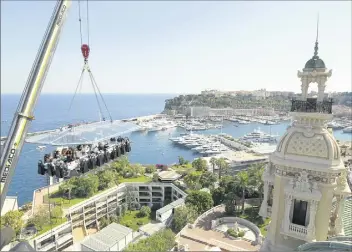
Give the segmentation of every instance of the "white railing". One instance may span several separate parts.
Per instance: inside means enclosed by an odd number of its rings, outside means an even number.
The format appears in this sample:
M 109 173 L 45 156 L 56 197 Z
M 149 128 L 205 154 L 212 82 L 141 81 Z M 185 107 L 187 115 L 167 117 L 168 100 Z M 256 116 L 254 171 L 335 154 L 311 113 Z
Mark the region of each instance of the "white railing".
M 197 218 L 195 222 L 194 221 L 194 225 L 197 225 L 199 221 L 206 217 L 208 215 L 217 211 L 214 211 L 221 208 L 224 208 L 225 206 L 224 204 L 220 204 L 220 205 L 214 207 L 205 212 Z
M 256 239 L 253 243 L 253 245 L 261 244 L 262 242 L 262 235 L 259 228 L 253 223 L 247 220 L 241 218 L 235 217 L 225 217 L 214 220 L 213 219 L 212 228 L 214 228 L 220 224 L 227 223 L 233 223 L 237 222 L 237 223 L 246 227 L 253 231 L 253 232 L 255 235 L 255 239 Z
M 73 238 L 73 237 L 72 233 L 68 233 L 68 234 L 63 235 L 59 237 L 56 241 L 57 245 L 59 246 L 71 239 Z
M 49 192 L 52 193 L 58 190 L 60 185 L 65 181 L 61 181 L 61 182 L 56 183 L 52 185 L 48 185 L 40 188 L 35 189 L 33 192 L 32 209 L 32 216 L 34 213 L 35 205 L 36 193 L 42 191 L 46 192 L 44 193 L 45 195 L 48 191 L 48 187 L 49 188 Z M 44 204 L 44 199 L 43 202 Z
M 70 228 L 71 230 L 71 223 L 68 221 L 66 221 L 66 222 L 58 226 L 57 226 L 50 230 L 32 239 L 35 240 L 36 240 L 37 243 L 52 236 L 52 235 L 57 233 L 61 231 L 62 230 Z
M 98 200 L 102 198 L 103 197 L 107 196 L 112 193 L 116 192 L 116 191 L 125 187 L 125 185 L 124 184 L 120 184 L 122 185 L 115 186 L 104 191 L 90 198 L 76 204 L 69 208 L 70 212 L 72 212 L 86 205 L 93 203 Z M 107 203 L 104 200 L 103 205 Z
M 305 237 L 306 235 L 307 237 L 307 228 L 303 226 L 298 225 L 291 223 L 289 225 L 289 232 L 295 233 L 296 235 Z

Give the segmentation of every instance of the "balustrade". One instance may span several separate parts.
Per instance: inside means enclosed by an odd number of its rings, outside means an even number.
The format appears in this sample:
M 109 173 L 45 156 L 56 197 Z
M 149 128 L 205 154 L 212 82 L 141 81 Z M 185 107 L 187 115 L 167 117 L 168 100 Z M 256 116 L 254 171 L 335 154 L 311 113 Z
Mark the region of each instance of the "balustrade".
M 297 235 L 302 237 L 306 237 L 308 232 L 307 233 L 307 229 L 306 227 L 294 224 L 290 223 L 292 224 L 289 224 L 289 232 L 291 232 Z
M 320 102 L 315 99 L 311 99 L 306 101 L 296 100 L 292 100 L 291 112 L 300 112 L 315 113 L 319 113 L 332 114 L 332 106 L 333 102 L 332 99 L 326 100 Z

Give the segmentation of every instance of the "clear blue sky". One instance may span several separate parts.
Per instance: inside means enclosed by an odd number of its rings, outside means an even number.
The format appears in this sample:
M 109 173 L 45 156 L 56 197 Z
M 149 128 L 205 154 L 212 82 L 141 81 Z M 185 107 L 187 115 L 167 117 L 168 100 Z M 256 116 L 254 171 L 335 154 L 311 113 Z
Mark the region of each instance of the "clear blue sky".
M 329 68 L 333 68 L 333 76 L 327 84 L 327 91 L 351 91 L 351 1 L 311 1 L 241 2 L 237 1 L 217 2 L 158 1 L 154 2 L 90 1 L 90 36 L 91 48 L 90 65 L 102 93 L 190 93 L 208 89 L 233 90 L 252 90 L 259 89 L 300 91 L 300 83 L 296 73 L 313 54 L 316 29 L 316 16 L 320 13 L 319 54 Z M 1 1 L 1 93 L 22 93 L 29 72 L 55 5 L 55 1 Z M 78 16 L 78 2 L 74 1 L 71 8 L 52 64 L 43 89 L 44 93 L 73 93 L 83 64 L 80 47 Z M 93 92 L 87 75 L 81 92 Z M 85 13 L 85 1 L 81 9 Z

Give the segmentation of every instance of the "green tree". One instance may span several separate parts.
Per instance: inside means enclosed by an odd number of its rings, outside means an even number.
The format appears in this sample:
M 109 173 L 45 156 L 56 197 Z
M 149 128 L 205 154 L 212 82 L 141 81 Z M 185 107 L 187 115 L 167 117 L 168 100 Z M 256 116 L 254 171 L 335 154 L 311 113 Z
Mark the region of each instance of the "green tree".
M 138 164 L 134 164 L 130 165 L 134 177 L 144 175 L 145 171 L 145 169 L 142 165 L 137 163 Z
M 175 245 L 175 234 L 169 229 L 165 229 L 163 230 L 158 232 L 154 234 L 147 238 L 139 240 L 137 243 L 130 243 L 129 246 L 123 251 L 140 251 L 144 252 L 165 251 L 170 251 Z
M 154 182 L 158 182 L 159 181 L 159 177 L 157 173 L 154 173 L 153 176 L 152 181 Z
M 128 205 L 126 204 L 122 204 L 120 208 L 120 212 L 121 216 L 124 216 L 128 209 Z
M 180 232 L 183 227 L 188 223 L 193 223 L 196 219 L 198 216 L 198 214 L 195 208 L 190 205 L 186 206 L 184 206 L 175 208 L 175 210 L 172 222 L 172 227 L 175 233 L 176 231 L 176 233 Z
M 212 188 L 214 187 L 214 183 L 218 180 L 217 179 L 216 175 L 211 172 L 207 172 L 209 171 L 202 173 L 199 179 L 199 183 L 201 184 L 202 188 Z
M 98 188 L 99 190 L 103 190 L 108 188 L 114 185 L 115 183 L 115 179 L 116 173 L 111 170 L 107 169 L 108 170 L 99 171 L 97 174 L 99 183 Z
M 17 210 L 14 211 L 10 211 L 8 212 L 3 216 L 1 218 L 1 226 L 8 226 L 12 228 L 18 236 L 24 223 L 22 219 L 23 214 L 24 213 Z
M 202 173 L 200 172 L 194 171 L 192 172 L 191 172 L 187 175 L 184 177 L 184 181 L 188 188 L 190 188 L 192 190 L 197 190 L 201 189 L 201 186 L 199 182 L 200 178 Z
M 214 203 L 215 206 L 219 205 L 223 203 L 225 199 L 225 188 L 221 187 L 219 187 L 213 190 L 212 191 L 212 196 Z
M 230 215 L 235 215 L 236 209 L 236 207 L 235 202 L 236 202 L 235 198 L 235 194 L 231 192 L 227 196 L 226 194 L 225 203 L 225 212 Z
M 71 193 L 75 187 L 75 186 L 77 183 L 78 178 L 77 177 L 73 177 L 68 180 L 64 181 L 62 185 L 59 186 L 59 192 L 61 195 L 65 195 L 67 192 L 67 197 L 70 201 L 71 199 Z
M 225 158 L 221 158 L 217 159 L 216 163 L 218 167 L 219 171 L 219 179 L 221 179 L 221 177 L 224 172 L 226 173 L 226 172 L 229 167 L 229 166 Z
M 184 203 L 189 204 L 195 208 L 198 214 L 201 214 L 213 207 L 213 200 L 211 194 L 208 193 L 203 191 L 191 191 L 187 196 Z
M 97 176 L 93 174 L 89 174 L 86 176 L 79 177 L 79 178 L 76 182 L 75 186 L 73 189 L 73 193 L 78 197 L 89 197 L 93 196 L 96 192 L 98 192 L 99 181 L 98 176 Z
M 132 186 L 126 186 L 126 205 L 129 211 L 130 210 L 135 209 L 136 204 L 137 202 L 136 197 L 132 188 Z
M 113 216 L 110 216 L 110 222 L 113 223 L 113 222 L 116 223 L 120 223 L 121 219 L 121 217 L 115 215 L 111 215 Z
M 248 187 L 249 180 L 248 173 L 246 171 L 242 171 L 238 173 L 237 174 L 235 178 L 235 179 L 238 184 L 238 185 L 242 190 L 242 197 L 241 201 L 242 205 L 242 213 L 244 213 L 245 197 L 245 192 Z
M 153 165 L 148 165 L 147 167 L 146 165 L 145 171 L 146 173 L 150 173 L 151 174 L 156 172 L 156 167 Z
M 57 219 L 61 219 L 63 216 L 63 211 L 61 207 L 59 206 L 55 206 L 55 207 L 51 209 L 51 216 L 56 219 L 54 220 L 57 221 Z
M 186 160 L 181 156 L 178 156 L 179 164 L 179 165 L 183 166 L 181 165 L 184 165 Z
M 138 213 L 138 217 L 141 217 L 150 216 L 151 212 L 151 208 L 147 206 L 142 206 Z
M 206 160 L 205 160 L 201 158 L 199 158 L 195 159 L 192 163 L 192 167 L 198 171 L 207 171 L 207 164 Z
M 40 230 L 42 230 L 44 226 L 49 224 L 50 222 L 50 215 L 48 209 L 43 208 L 45 207 L 40 207 L 42 208 L 38 209 L 36 213 L 29 219 L 28 223 L 31 224 L 35 225 L 36 228 Z
M 264 188 L 264 183 L 262 178 L 264 171 L 265 164 L 264 163 L 260 163 L 252 166 L 248 169 L 248 175 L 249 179 L 248 183 L 251 188 L 256 191 L 259 195 L 260 203 L 262 200 Z
M 108 218 L 104 217 L 102 217 L 99 222 L 100 226 L 100 228 L 103 228 L 109 225 L 110 224 L 110 220 Z
M 215 165 L 217 164 L 217 158 L 213 157 L 210 159 L 210 164 L 212 165 L 213 171 L 213 173 L 215 169 Z
M 119 174 L 123 175 L 122 174 L 122 172 L 127 168 L 131 165 L 130 164 L 127 157 L 125 156 L 123 156 L 118 159 L 118 160 L 113 163 L 112 162 L 111 168 Z

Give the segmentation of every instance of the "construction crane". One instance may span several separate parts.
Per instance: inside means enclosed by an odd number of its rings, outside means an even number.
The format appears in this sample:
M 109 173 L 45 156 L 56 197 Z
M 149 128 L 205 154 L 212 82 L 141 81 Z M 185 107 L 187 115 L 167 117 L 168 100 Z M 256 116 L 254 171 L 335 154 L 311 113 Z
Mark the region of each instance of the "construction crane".
M 3 208 L 9 185 L 12 179 L 24 142 L 30 123 L 34 118 L 33 113 L 36 103 L 41 92 L 42 88 L 59 40 L 72 0 L 58 0 L 38 52 L 30 73 L 16 112 L 2 153 L 0 163 L 1 167 L 0 186 L 0 213 Z

